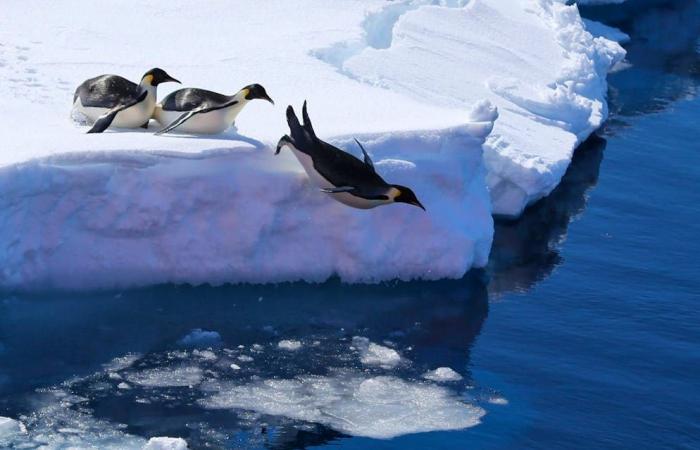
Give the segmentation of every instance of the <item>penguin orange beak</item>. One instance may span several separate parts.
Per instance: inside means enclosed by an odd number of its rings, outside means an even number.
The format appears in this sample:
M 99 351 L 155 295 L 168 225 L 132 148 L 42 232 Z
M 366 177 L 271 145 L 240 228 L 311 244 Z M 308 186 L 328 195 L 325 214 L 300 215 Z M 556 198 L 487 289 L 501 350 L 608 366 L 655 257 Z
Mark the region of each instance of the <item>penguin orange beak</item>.
M 410 204 L 418 207 L 424 210 L 425 211 L 427 211 L 425 207 L 419 202 L 421 201 L 415 200 L 415 202 L 411 202 Z
M 175 82 L 179 84 L 181 84 L 182 83 L 178 80 L 172 77 L 168 76 L 165 82 Z

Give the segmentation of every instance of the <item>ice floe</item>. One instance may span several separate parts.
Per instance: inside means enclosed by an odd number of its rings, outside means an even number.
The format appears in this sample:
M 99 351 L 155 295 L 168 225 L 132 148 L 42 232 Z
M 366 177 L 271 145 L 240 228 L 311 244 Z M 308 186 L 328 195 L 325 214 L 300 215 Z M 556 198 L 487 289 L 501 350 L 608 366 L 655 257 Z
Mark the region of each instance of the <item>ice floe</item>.
M 222 3 L 181 15 L 190 4 L 182 0 L 133 7 L 69 1 L 57 4 L 31 1 L 6 4 L 0 22 L 0 93 L 6 99 L 0 117 L 3 148 L 0 165 L 0 289 L 90 289 L 176 283 L 323 281 L 336 274 L 345 282 L 454 278 L 486 264 L 493 233 L 491 213 L 512 216 L 556 187 L 570 161 L 574 147 L 606 119 L 605 74 L 625 53 L 617 43 L 588 33 L 575 7 L 554 0 L 384 1 L 290 3 L 243 1 L 233 9 Z M 234 130 L 218 137 L 158 137 L 142 130 L 88 135 L 67 119 L 74 87 L 89 76 L 112 71 L 134 79 L 156 64 L 186 83 L 230 93 L 251 82 L 261 82 L 279 106 L 251 103 L 239 117 Z M 370 211 L 355 211 L 331 201 L 311 185 L 291 153 L 271 154 L 276 140 L 287 131 L 282 114 L 287 104 L 299 105 L 307 98 L 318 135 L 358 155 L 353 137 L 360 138 L 374 158 L 378 172 L 391 182 L 411 186 L 429 212 L 395 204 Z M 159 35 L 144 48 L 142 36 L 99 25 L 106 16 Z M 207 45 L 175 30 L 206 25 Z M 240 10 L 256 10 L 256 16 L 238 21 Z M 239 36 L 247 36 L 246 45 L 231 45 Z M 24 11 L 41 11 L 41 22 Z M 175 87 L 161 86 L 161 98 Z
M 396 350 L 371 342 L 368 338 L 356 336 L 352 340 L 352 345 L 360 353 L 360 360 L 363 364 L 371 366 L 378 366 L 384 368 L 393 368 L 401 362 L 401 357 Z
M 392 376 L 366 377 L 357 373 L 347 373 L 334 376 L 303 376 L 292 379 L 270 379 L 243 385 L 222 383 L 211 388 L 217 392 L 201 401 L 202 406 L 213 409 L 242 409 L 299 420 L 323 424 L 335 430 L 352 435 L 386 439 L 405 434 L 431 431 L 461 429 L 479 424 L 484 412 L 481 408 L 464 403 L 449 391 L 434 385 L 411 382 Z

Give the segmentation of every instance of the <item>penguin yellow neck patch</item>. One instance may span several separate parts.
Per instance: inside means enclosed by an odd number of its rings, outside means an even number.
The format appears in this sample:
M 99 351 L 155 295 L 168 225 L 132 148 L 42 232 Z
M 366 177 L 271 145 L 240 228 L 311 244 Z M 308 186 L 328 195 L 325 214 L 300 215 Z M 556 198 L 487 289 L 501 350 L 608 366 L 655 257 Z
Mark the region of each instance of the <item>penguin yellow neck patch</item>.
M 142 83 L 147 84 L 152 84 L 154 78 L 153 75 L 149 75 L 151 74 L 144 76 L 142 80 Z
M 401 194 L 401 191 L 398 189 L 394 187 L 391 187 L 387 195 L 392 201 Z

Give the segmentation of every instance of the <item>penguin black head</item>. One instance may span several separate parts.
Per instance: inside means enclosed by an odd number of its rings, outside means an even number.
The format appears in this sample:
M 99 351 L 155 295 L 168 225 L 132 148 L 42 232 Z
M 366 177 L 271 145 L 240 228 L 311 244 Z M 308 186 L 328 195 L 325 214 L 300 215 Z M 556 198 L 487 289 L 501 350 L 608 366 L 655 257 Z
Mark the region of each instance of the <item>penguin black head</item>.
M 156 86 L 161 83 L 168 82 L 175 82 L 179 83 L 181 82 L 174 78 L 169 75 L 163 70 L 159 68 L 153 68 L 147 72 L 143 75 L 142 80 L 149 81 L 152 86 Z M 150 76 L 150 80 L 146 79 Z
M 420 202 L 417 198 L 415 194 L 410 188 L 400 185 L 390 185 L 399 191 L 399 194 L 395 197 L 394 197 L 393 201 L 399 203 L 406 203 L 420 208 L 426 210 L 424 206 Z
M 248 91 L 245 97 L 246 100 L 261 99 L 268 101 L 274 105 L 274 101 L 269 97 L 265 89 L 262 85 L 258 84 L 252 84 L 243 88 L 242 90 L 246 90 Z

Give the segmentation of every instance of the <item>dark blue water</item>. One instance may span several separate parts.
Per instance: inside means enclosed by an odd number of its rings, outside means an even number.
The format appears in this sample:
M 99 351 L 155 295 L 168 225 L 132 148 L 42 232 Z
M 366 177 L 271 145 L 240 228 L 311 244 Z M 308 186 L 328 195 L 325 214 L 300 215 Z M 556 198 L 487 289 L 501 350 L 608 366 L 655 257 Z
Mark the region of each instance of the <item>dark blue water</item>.
M 579 149 L 561 185 L 546 199 L 531 207 L 519 221 L 498 223 L 490 266 L 456 281 L 349 287 L 336 282 L 313 286 L 193 288 L 168 286 L 136 291 L 90 295 L 5 296 L 0 302 L 0 416 L 21 417 L 31 430 L 52 429 L 70 435 L 108 434 L 102 428 L 138 436 L 182 436 L 195 448 L 301 448 L 305 447 L 388 448 L 700 448 L 700 243 L 698 237 L 700 214 L 700 19 L 698 3 L 681 1 L 653 8 L 591 8 L 584 13 L 608 21 L 632 34 L 628 58 L 633 67 L 610 76 L 611 120 Z M 144 387 L 130 381 L 132 389 L 120 391 L 103 365 L 116 357 L 137 353 L 133 367 L 117 372 L 123 375 L 180 367 L 180 352 L 195 360 L 208 380 L 249 384 L 265 380 L 286 380 L 311 374 L 336 379 L 339 371 L 365 377 L 390 374 L 393 378 L 420 386 L 422 372 L 447 365 L 465 377 L 444 387 L 458 399 L 486 411 L 479 425 L 455 431 L 433 431 L 380 440 L 348 435 L 324 419 L 317 422 L 229 409 L 206 409 L 199 401 L 208 394 L 188 386 Z M 400 352 L 405 362 L 389 371 L 362 365 L 351 348 L 353 336 L 362 336 Z M 188 343 L 181 339 L 196 328 L 217 331 L 220 337 Z M 294 354 L 274 349 L 279 339 L 298 339 L 304 346 Z M 193 356 L 192 347 L 209 348 L 226 367 Z M 256 359 L 245 364 L 235 358 L 240 344 Z M 55 405 L 49 397 L 57 390 L 76 399 Z M 420 419 L 407 410 L 404 421 L 410 425 Z M 237 373 L 227 367 L 232 360 L 244 367 Z M 370 409 L 352 417 L 373 416 Z

